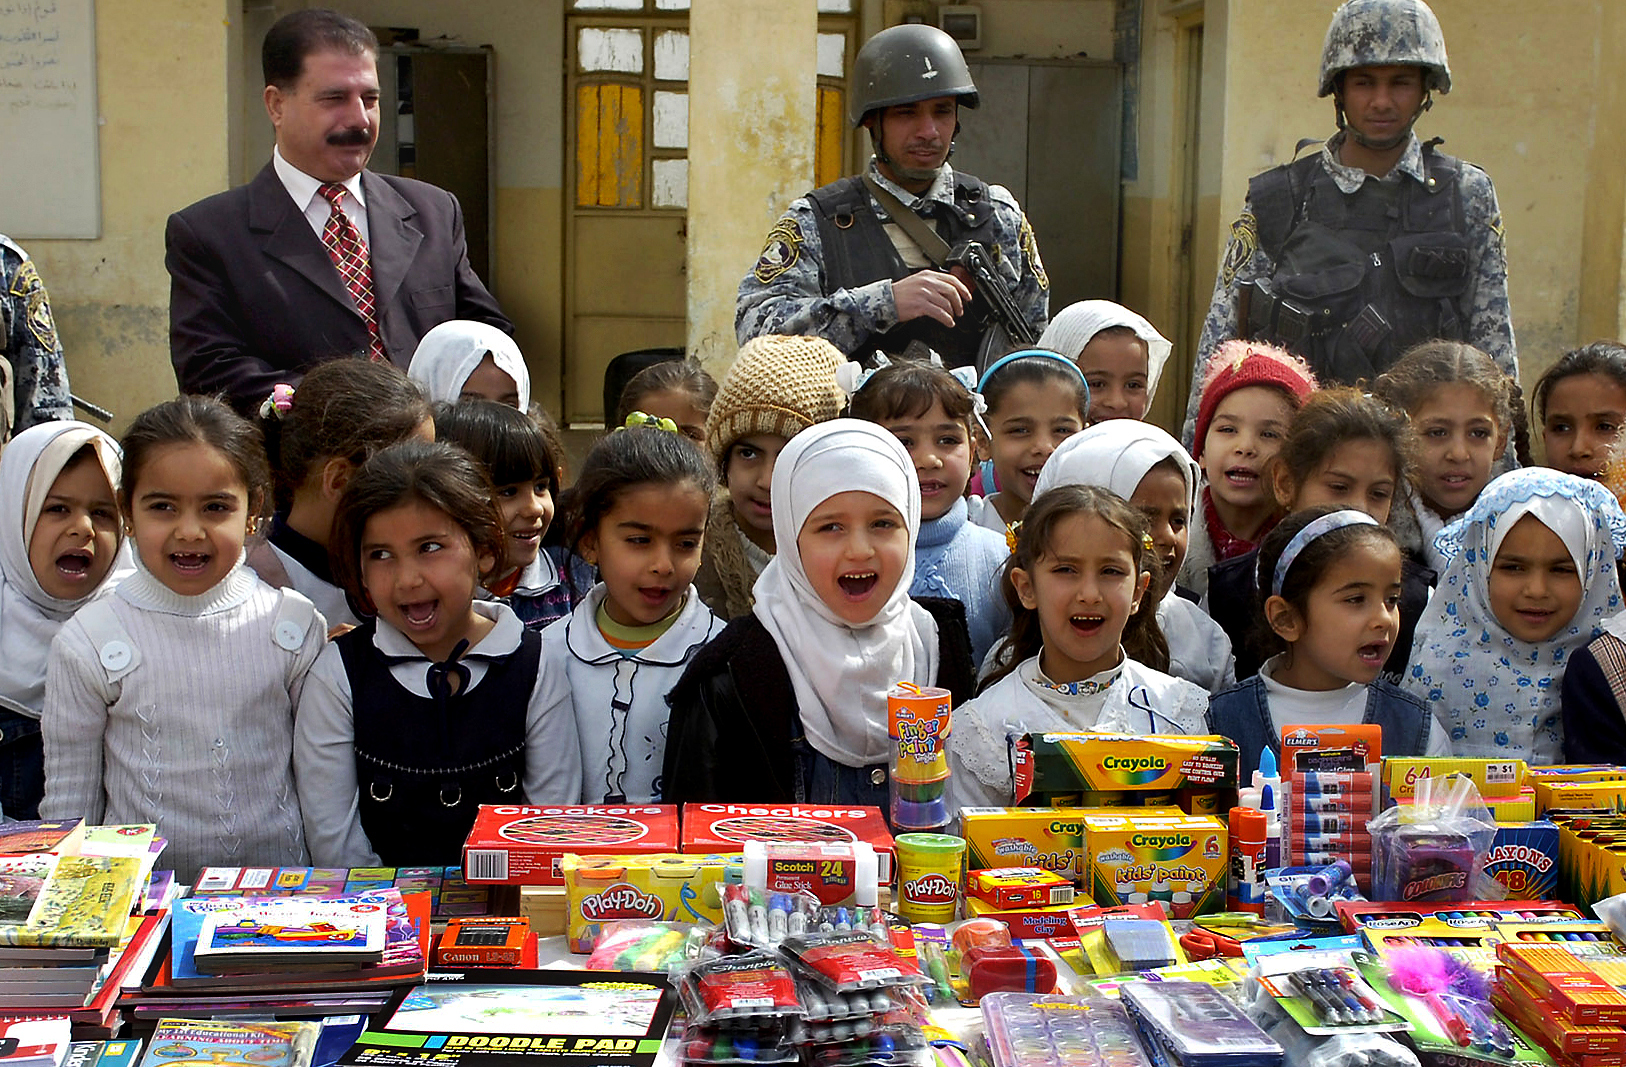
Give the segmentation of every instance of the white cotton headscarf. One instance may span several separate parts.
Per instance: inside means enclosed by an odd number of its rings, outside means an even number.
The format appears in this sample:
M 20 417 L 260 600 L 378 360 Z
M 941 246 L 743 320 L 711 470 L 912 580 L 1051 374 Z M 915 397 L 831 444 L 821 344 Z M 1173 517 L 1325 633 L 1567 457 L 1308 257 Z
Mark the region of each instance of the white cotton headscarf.
M 1406 686 L 1432 703 L 1450 724 L 1453 752 L 1462 757 L 1523 758 L 1535 765 L 1561 760 L 1560 684 L 1569 656 L 1602 633 L 1606 622 L 1621 611 L 1622 595 L 1615 564 L 1626 543 L 1626 517 L 1613 495 L 1599 483 L 1545 468 L 1527 468 L 1507 473 L 1491 482 L 1467 511 L 1439 534 L 1434 543 L 1448 566 L 1417 625 Z M 1501 544 L 1514 525 L 1527 515 L 1538 519 L 1558 536 L 1575 562 L 1583 587 L 1583 599 L 1573 618 L 1553 639 L 1532 645 L 1511 635 L 1496 618 L 1489 605 L 1488 576 Z
M 509 335 L 489 324 L 470 320 L 450 320 L 433 327 L 420 341 L 409 364 L 407 375 L 424 388 L 432 402 L 458 402 L 464 384 L 486 355 L 490 354 L 496 366 L 516 382 L 521 411 L 527 410 L 530 403 L 530 382 L 528 369 L 517 345 Z
M 1095 424 L 1064 440 L 1041 468 L 1033 494 L 1035 502 L 1050 488 L 1067 485 L 1104 487 L 1128 501 L 1150 469 L 1172 456 L 1175 460 L 1186 483 L 1190 514 L 1194 516 L 1201 473 L 1199 467 L 1177 440 L 1156 425 L 1125 419 L 1116 419 Z
M 894 436 L 871 422 L 837 418 L 806 429 L 790 440 L 776 460 L 770 492 L 777 553 L 754 584 L 754 613 L 774 639 L 791 678 L 803 729 L 813 748 L 842 765 L 860 767 L 884 761 L 889 751 L 886 692 L 899 681 L 934 684 L 937 675 L 938 637 L 935 619 L 907 596 L 914 569 L 914 544 L 920 527 L 920 493 L 912 460 Z M 797 551 L 797 538 L 807 517 L 828 498 L 850 490 L 872 493 L 899 509 L 907 528 L 907 554 L 894 589 L 870 624 L 855 627 L 841 620 L 814 592 Z
M 49 645 L 60 627 L 76 610 L 129 568 L 127 548 L 120 542 L 114 562 L 101 586 L 80 600 L 62 600 L 46 594 L 28 561 L 28 547 L 45 500 L 66 463 L 83 447 L 89 444 L 112 488 L 118 487 L 121 469 L 120 449 L 113 439 L 93 426 L 73 421 L 55 421 L 34 425 L 11 440 L 0 454 L 0 706 L 36 719 L 42 710 Z
M 1101 330 L 1116 326 L 1129 327 L 1148 347 L 1147 402 L 1153 399 L 1163 369 L 1171 354 L 1172 344 L 1144 317 L 1116 303 L 1105 300 L 1088 300 L 1071 304 L 1058 313 L 1050 322 L 1037 343 L 1038 347 L 1055 351 L 1076 362 L 1085 347 Z

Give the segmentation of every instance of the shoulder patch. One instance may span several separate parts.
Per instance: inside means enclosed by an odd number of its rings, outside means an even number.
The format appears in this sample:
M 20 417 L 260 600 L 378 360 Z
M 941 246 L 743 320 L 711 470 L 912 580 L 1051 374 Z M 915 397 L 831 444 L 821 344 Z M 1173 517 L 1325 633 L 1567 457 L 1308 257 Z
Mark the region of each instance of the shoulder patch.
M 11 295 L 23 298 L 27 309 L 26 318 L 29 329 L 41 346 L 48 351 L 54 351 L 57 345 L 57 338 L 45 288 L 33 260 L 24 260 L 13 277 L 10 291 Z
M 800 248 L 804 238 L 796 220 L 788 215 L 781 218 L 769 231 L 765 245 L 752 274 L 759 283 L 768 284 L 794 266 L 800 258 Z
M 1238 272 L 1250 262 L 1258 247 L 1257 223 L 1251 209 L 1245 209 L 1232 225 L 1229 242 L 1221 267 L 1221 276 L 1225 287 L 1231 287 Z
M 1019 230 L 1019 242 L 1022 252 L 1032 269 L 1041 289 L 1048 290 L 1048 278 L 1041 260 L 1034 232 L 1026 215 L 1022 212 Z

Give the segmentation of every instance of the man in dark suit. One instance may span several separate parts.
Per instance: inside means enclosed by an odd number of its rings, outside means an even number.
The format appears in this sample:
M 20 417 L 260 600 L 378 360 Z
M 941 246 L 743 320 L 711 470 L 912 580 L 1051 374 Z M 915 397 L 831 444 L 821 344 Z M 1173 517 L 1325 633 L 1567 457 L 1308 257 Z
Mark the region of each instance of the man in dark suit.
M 365 355 L 406 367 L 420 339 L 431 327 L 454 318 L 481 320 L 512 333 L 511 324 L 469 265 L 460 208 L 453 195 L 429 184 L 365 170 L 379 131 L 378 41 L 365 25 L 337 12 L 312 8 L 289 14 L 269 29 L 262 48 L 265 106 L 277 134 L 273 158 L 249 184 L 209 197 L 169 217 L 166 233 L 166 265 L 171 277 L 171 353 L 179 388 L 188 393 L 224 392 L 239 411 L 252 412 L 278 383 L 295 384 L 309 368 L 328 359 Z

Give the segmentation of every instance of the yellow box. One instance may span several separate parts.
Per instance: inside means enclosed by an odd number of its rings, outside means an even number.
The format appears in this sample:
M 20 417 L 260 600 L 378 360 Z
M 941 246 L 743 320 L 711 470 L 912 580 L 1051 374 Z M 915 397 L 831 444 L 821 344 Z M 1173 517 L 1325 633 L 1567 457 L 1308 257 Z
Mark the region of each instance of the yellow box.
M 1079 882 L 1088 876 L 1088 868 L 1084 844 L 1084 818 L 1093 815 L 1118 815 L 1118 809 L 1073 808 L 967 807 L 960 811 L 960 835 L 968 842 L 968 869 L 1020 866 L 1040 867 Z M 1173 807 L 1137 809 L 1137 814 L 1152 817 L 1187 818 L 1180 809 Z
M 1228 863 L 1226 826 L 1216 818 L 1190 815 L 1178 820 L 1114 816 L 1088 816 L 1084 818 L 1089 868 L 1088 890 L 1096 903 L 1104 907 L 1134 903 L 1161 903 L 1174 919 L 1224 910 Z
M 1516 759 L 1502 760 L 1412 757 L 1385 757 L 1382 762 L 1381 779 L 1386 803 L 1415 795 L 1418 780 L 1426 778 L 1438 778 L 1454 775 L 1465 776 L 1472 780 L 1482 797 L 1515 797 L 1524 783 L 1527 770 L 1525 761 Z
M 1535 786 L 1535 802 L 1538 815 L 1543 816 L 1550 810 L 1601 809 L 1618 812 L 1626 811 L 1626 777 L 1600 781 L 1536 781 Z
M 565 887 L 566 922 L 565 931 L 572 952 L 589 953 L 603 923 L 623 919 L 636 919 L 707 923 L 722 922 L 721 888 L 729 865 L 743 865 L 743 855 L 690 855 L 674 853 L 600 856 L 565 854 L 561 866 Z
M 1028 867 L 1007 867 L 970 870 L 967 874 L 966 893 L 995 907 L 1007 909 L 1072 904 L 1077 892 L 1071 880 L 1052 871 Z
M 1238 750 L 1230 740 L 1218 735 L 1136 735 L 1093 733 L 1032 733 L 1016 739 L 1012 753 L 1015 798 L 1020 802 L 1060 794 L 1093 793 L 1169 793 L 1188 791 L 1211 793 L 1236 789 L 1238 781 Z

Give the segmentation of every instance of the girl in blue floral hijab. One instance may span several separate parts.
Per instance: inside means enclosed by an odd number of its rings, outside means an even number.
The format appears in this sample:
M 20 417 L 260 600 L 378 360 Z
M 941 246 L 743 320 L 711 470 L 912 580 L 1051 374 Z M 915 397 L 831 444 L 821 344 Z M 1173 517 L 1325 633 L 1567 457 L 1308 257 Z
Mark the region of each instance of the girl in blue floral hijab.
M 1560 687 L 1568 658 L 1602 632 L 1602 622 L 1622 610 L 1622 592 L 1614 563 L 1626 547 L 1626 517 L 1613 495 L 1597 482 L 1545 468 L 1528 468 L 1507 473 L 1489 484 L 1472 507 L 1436 537 L 1435 547 L 1447 562 L 1446 571 L 1418 624 L 1406 686 L 1435 706 L 1451 725 L 1453 751 L 1461 757 L 1522 758 L 1536 766 L 1561 760 Z

